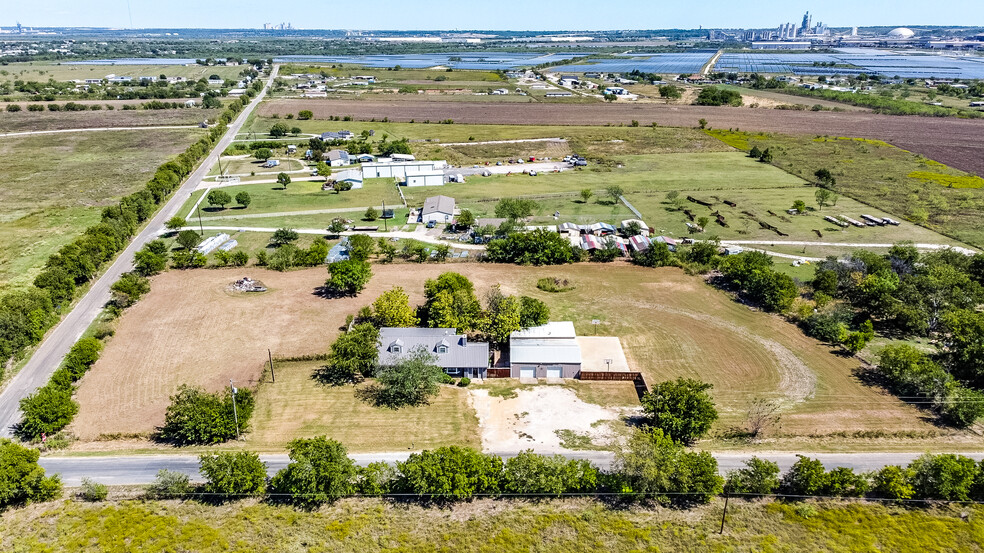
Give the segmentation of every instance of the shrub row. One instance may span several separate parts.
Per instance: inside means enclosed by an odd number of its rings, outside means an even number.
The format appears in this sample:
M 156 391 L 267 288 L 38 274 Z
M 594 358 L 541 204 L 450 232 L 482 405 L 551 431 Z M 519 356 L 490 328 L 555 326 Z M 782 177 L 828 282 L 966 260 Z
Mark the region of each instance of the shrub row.
M 877 95 L 838 91 L 824 89 L 820 90 L 811 90 L 795 87 L 788 87 L 783 89 L 783 93 L 807 97 L 818 98 L 845 103 L 851 105 L 871 108 L 877 113 L 893 115 L 912 115 L 942 117 L 980 118 L 984 116 L 981 112 L 972 110 L 929 105 L 917 102 L 883 97 Z
M 640 433 L 630 440 L 629 450 L 640 444 L 645 447 L 632 454 L 618 453 L 612 470 L 603 472 L 586 460 L 572 460 L 559 455 L 541 455 L 529 450 L 507 459 L 456 445 L 412 454 L 394 467 L 380 462 L 358 467 L 340 442 L 323 437 L 295 440 L 289 444 L 290 463 L 265 484 L 266 468 L 255 452 L 228 452 L 201 456 L 200 469 L 206 483 L 197 493 L 228 497 L 269 495 L 270 499 L 310 508 L 348 496 L 380 496 L 413 497 L 426 502 L 444 503 L 467 500 L 480 496 L 543 498 L 573 494 L 596 495 L 624 501 L 647 501 L 682 506 L 704 503 L 721 494 L 744 496 L 777 496 L 788 501 L 814 497 L 864 497 L 897 501 L 914 500 L 970 501 L 984 499 L 984 463 L 954 454 L 924 455 L 905 467 L 891 465 L 871 473 L 859 473 L 843 466 L 826 471 L 820 461 L 803 456 L 783 475 L 775 462 L 752 457 L 740 468 L 720 477 L 715 459 L 707 452 L 688 451 L 661 435 Z M 158 497 L 173 497 L 194 493 L 186 479 L 164 471 L 148 491 Z
M 47 384 L 20 402 L 22 417 L 16 431 L 19 438 L 26 441 L 36 441 L 44 435 L 51 435 L 61 430 L 71 422 L 80 407 L 72 398 L 75 383 L 88 371 L 98 358 L 103 345 L 97 338 L 88 337 L 79 340 L 73 346 L 59 369 L 55 371 Z

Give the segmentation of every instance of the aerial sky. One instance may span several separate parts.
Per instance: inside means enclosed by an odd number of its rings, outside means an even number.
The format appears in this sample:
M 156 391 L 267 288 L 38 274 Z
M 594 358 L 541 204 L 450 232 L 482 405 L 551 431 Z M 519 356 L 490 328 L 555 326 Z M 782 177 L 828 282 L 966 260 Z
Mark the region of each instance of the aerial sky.
M 754 2 L 723 0 L 660 1 L 650 0 L 535 0 L 470 1 L 466 0 L 366 0 L 358 2 L 316 0 L 312 2 L 275 2 L 250 0 L 48 0 L 42 2 L 2 0 L 3 8 L 0 12 L 0 28 L 8 28 L 17 22 L 27 26 L 147 28 L 261 28 L 263 24 L 288 22 L 299 29 L 455 30 L 460 29 L 533 30 L 581 30 L 695 28 L 768 28 L 787 22 L 799 23 L 805 11 L 814 12 L 814 23 L 821 21 L 835 27 L 947 25 L 984 26 L 984 2 L 977 0 L 944 0 L 943 5 L 919 0 L 836 0 L 812 1 L 758 0 Z

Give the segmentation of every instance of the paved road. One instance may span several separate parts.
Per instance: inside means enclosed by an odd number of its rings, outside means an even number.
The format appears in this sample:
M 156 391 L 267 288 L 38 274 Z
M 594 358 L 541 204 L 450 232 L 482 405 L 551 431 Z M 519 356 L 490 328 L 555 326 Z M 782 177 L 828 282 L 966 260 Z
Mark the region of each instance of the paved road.
M 110 298 L 110 286 L 118 280 L 121 274 L 132 269 L 134 254 L 147 242 L 156 238 L 165 221 L 176 213 L 217 161 L 218 155 L 227 148 L 252 111 L 265 95 L 265 88 L 230 126 L 227 132 L 203 163 L 188 178 L 103 274 L 94 282 L 88 291 L 75 306 L 47 336 L 30 359 L 0 394 L 0 437 L 12 436 L 13 427 L 20 419 L 19 401 L 45 384 L 72 346 L 96 318 Z M 274 66 L 268 84 L 272 83 L 280 66 Z
M 34 135 L 50 134 L 71 133 L 101 131 L 121 131 L 144 130 L 190 129 L 194 129 L 201 128 L 197 125 L 178 125 L 174 126 L 154 126 L 132 127 L 111 127 L 89 128 L 60 129 L 52 130 L 13 132 L 0 134 L 0 138 Z
M 43 457 L 38 461 L 48 474 L 59 473 L 66 484 L 70 486 L 79 485 L 82 477 L 88 477 L 103 483 L 115 485 L 129 485 L 146 484 L 154 480 L 158 470 L 167 469 L 187 474 L 196 480 L 200 480 L 197 457 L 186 455 L 148 455 L 142 456 L 81 457 Z M 804 453 L 810 457 L 817 458 L 829 469 L 837 467 L 848 467 L 860 471 L 872 471 L 888 465 L 906 465 L 923 453 L 856 453 L 818 454 Z M 352 454 L 352 458 L 360 465 L 381 461 L 392 464 L 406 459 L 410 452 L 394 452 L 371 454 Z M 715 457 L 722 473 L 742 467 L 745 460 L 751 457 L 751 453 L 716 453 Z M 566 453 L 566 457 L 574 459 L 585 459 L 602 468 L 609 468 L 613 459 L 612 454 L 606 452 L 588 451 Z M 775 461 L 784 472 L 797 460 L 796 453 L 758 453 L 759 457 Z M 260 455 L 270 475 L 285 467 L 289 461 L 287 454 L 273 455 Z M 984 453 L 971 453 L 966 455 L 977 460 L 984 458 Z M 517 452 L 496 452 L 504 458 L 514 456 Z

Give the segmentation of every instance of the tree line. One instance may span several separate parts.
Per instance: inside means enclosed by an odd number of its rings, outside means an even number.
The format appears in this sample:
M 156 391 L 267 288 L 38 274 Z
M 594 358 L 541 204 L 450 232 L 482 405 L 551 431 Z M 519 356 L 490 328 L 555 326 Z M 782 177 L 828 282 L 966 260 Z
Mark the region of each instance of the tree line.
M 51 256 L 31 287 L 24 291 L 10 292 L 0 299 L 0 360 L 21 356 L 26 348 L 40 342 L 46 332 L 70 306 L 78 288 L 90 281 L 102 267 L 124 248 L 142 223 L 151 217 L 168 196 L 207 154 L 235 116 L 263 86 L 258 81 L 243 98 L 232 103 L 220 118 L 219 124 L 175 159 L 164 163 L 142 190 L 122 198 L 119 205 L 104 208 L 101 222 L 87 229 L 84 234 Z M 97 359 L 101 344 L 97 338 L 84 338 L 75 344 L 59 370 L 54 373 L 48 384 L 23 400 L 21 406 L 23 417 L 17 428 L 18 435 L 25 440 L 39 440 L 43 434 L 54 434 L 69 424 L 79 408 L 71 397 L 74 384 Z M 107 307 L 112 311 L 128 307 L 150 289 L 145 276 L 138 272 L 124 274 L 112 287 L 112 300 Z

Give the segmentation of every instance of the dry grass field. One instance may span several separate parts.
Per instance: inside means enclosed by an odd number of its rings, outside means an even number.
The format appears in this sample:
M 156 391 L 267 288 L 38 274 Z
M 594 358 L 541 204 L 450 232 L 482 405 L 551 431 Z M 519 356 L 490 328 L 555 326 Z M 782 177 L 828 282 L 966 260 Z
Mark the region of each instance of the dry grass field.
M 883 140 L 965 171 L 984 175 L 984 141 L 979 140 L 984 128 L 984 120 L 882 115 L 858 112 L 785 111 L 770 109 L 664 105 L 654 103 L 570 104 L 460 102 L 431 102 L 413 97 L 406 99 L 366 100 L 277 100 L 266 102 L 257 109 L 257 115 L 296 113 L 303 109 L 311 109 L 318 120 L 330 116 L 352 116 L 357 120 L 382 119 L 387 116 L 391 121 L 439 121 L 450 118 L 457 123 L 539 125 L 585 125 L 628 124 L 634 119 L 645 125 L 655 122 L 662 126 L 693 127 L 703 117 L 711 127 L 813 135 L 864 137 Z
M 980 551 L 984 526 L 984 507 L 969 505 L 944 505 L 925 508 L 849 500 L 797 504 L 771 500 L 730 500 L 725 534 L 719 534 L 724 499 L 690 508 L 607 505 L 594 499 L 570 498 L 541 501 L 486 499 L 453 503 L 439 508 L 408 502 L 349 498 L 309 511 L 252 499 L 215 504 L 198 501 L 122 501 L 125 493 L 112 490 L 108 501 L 90 502 L 69 499 L 8 510 L 0 520 L 0 549 L 7 551 L 70 551 L 78 553 L 188 551 L 200 553 L 241 552 L 262 553 L 307 552 L 366 553 L 377 551 L 482 553 L 589 552 L 687 551 L 692 553 L 766 551 L 813 553 L 876 551 L 911 553 Z
M 572 320 L 580 334 L 620 336 L 631 368 L 641 371 L 649 383 L 682 376 L 702 379 L 714 385 L 713 394 L 722 416 L 716 427 L 717 434 L 745 422 L 750 401 L 759 397 L 782 405 L 781 431 L 762 447 L 779 448 L 794 444 L 837 450 L 840 440 L 868 436 L 867 448 L 923 447 L 944 441 L 956 447 L 974 437 L 936 430 L 918 411 L 877 388 L 867 387 L 854 374 L 861 363 L 805 336 L 798 328 L 775 316 L 754 311 L 677 269 L 652 270 L 624 265 L 583 264 L 571 267 L 537 268 L 469 263 L 454 266 L 474 281 L 479 292 L 499 282 L 507 293 L 521 293 L 541 298 L 551 306 L 553 320 Z M 324 268 L 278 273 L 255 269 L 173 271 L 154 278 L 152 293 L 122 316 L 117 333 L 78 391 L 81 410 L 71 430 L 85 441 L 113 433 L 147 433 L 162 423 L 169 396 L 181 383 L 198 384 L 215 391 L 234 379 L 242 386 L 254 386 L 261 377 L 268 347 L 279 357 L 324 353 L 345 317 L 393 286 L 404 286 L 414 304 L 422 302 L 422 283 L 448 269 L 446 265 L 374 265 L 374 278 L 360 297 L 327 300 L 313 294 L 326 276 Z M 472 412 L 459 399 L 443 395 L 420 420 L 429 421 L 426 432 L 416 434 L 393 424 L 388 412 L 367 415 L 346 390 L 325 390 L 306 378 L 303 364 L 295 375 L 291 365 L 276 384 L 261 384 L 256 429 L 250 440 L 258 448 L 272 448 L 297 436 L 325 433 L 344 437 L 353 448 L 364 450 L 392 448 L 382 432 L 390 431 L 393 441 L 410 435 L 424 443 L 445 443 L 453 438 L 476 443 L 470 433 Z M 245 274 L 264 281 L 272 291 L 256 296 L 231 295 L 225 286 Z M 586 391 L 590 383 L 578 383 L 574 389 L 582 399 L 602 404 L 623 403 L 625 390 Z M 552 295 L 534 288 L 538 277 L 560 276 L 574 280 L 575 290 Z M 708 444 L 714 447 L 735 447 L 726 440 Z M 361 435 L 365 420 L 370 420 L 366 435 Z
M 352 386 L 330 387 L 317 384 L 310 376 L 321 365 L 317 362 L 294 362 L 276 364 L 276 383 L 266 378 L 260 386 L 253 422 L 254 429 L 245 445 L 249 450 L 282 452 L 291 439 L 302 436 L 328 435 L 344 444 L 352 452 L 362 452 L 429 449 L 449 445 L 465 445 L 481 449 L 478 420 L 469 405 L 468 390 L 445 385 L 438 396 L 425 406 L 403 408 L 399 410 L 375 408 L 358 399 Z
M 71 133 L 0 138 L 3 183 L 0 187 L 0 288 L 23 286 L 32 282 L 45 260 L 59 248 L 77 237 L 87 226 L 98 222 L 102 208 L 114 204 L 118 198 L 143 186 L 159 165 L 183 150 L 199 136 L 199 129 L 160 130 Z
M 187 126 L 197 125 L 206 119 L 214 123 L 222 110 L 211 109 L 122 110 L 121 106 L 128 103 L 138 105 L 145 101 L 114 101 L 108 102 L 80 101 L 75 103 L 106 105 L 114 105 L 114 110 L 105 109 L 97 111 L 55 111 L 31 112 L 25 110 L 28 104 L 38 102 L 22 102 L 23 111 L 12 113 L 4 112 L 0 118 L 0 133 L 45 131 L 65 129 L 116 127 Z M 65 101 L 52 103 L 65 104 Z

